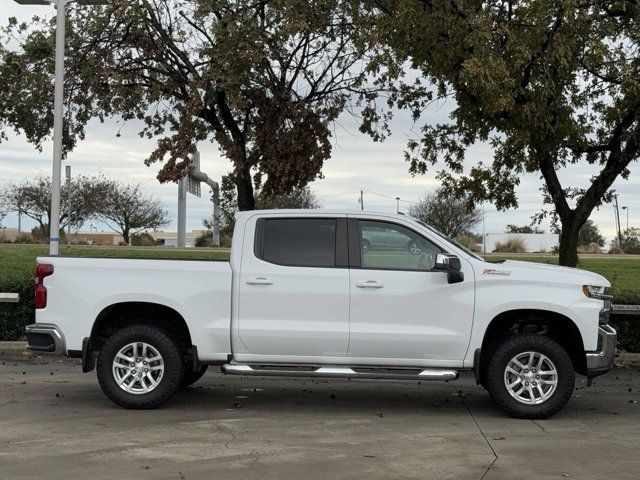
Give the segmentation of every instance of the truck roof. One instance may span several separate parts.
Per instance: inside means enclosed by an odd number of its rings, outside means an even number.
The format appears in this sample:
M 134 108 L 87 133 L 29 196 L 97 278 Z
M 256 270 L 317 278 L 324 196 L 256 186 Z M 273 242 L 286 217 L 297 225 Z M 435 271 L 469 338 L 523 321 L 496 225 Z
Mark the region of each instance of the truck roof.
M 237 212 L 236 217 L 247 215 L 259 214 L 262 215 L 286 214 L 297 215 L 367 215 L 378 215 L 405 218 L 412 218 L 407 215 L 390 212 L 366 210 L 346 209 L 269 209 L 267 210 L 257 210 Z

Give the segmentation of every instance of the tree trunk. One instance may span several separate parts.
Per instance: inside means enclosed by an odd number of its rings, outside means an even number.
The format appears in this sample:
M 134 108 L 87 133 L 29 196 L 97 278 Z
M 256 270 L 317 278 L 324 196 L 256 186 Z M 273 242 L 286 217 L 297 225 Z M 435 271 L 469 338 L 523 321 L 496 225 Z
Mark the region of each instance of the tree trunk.
M 123 241 L 125 244 L 126 245 L 130 245 L 130 232 L 128 229 L 124 229 L 122 233 Z
M 562 228 L 560 233 L 559 254 L 559 265 L 571 267 L 576 267 L 578 263 L 578 255 L 577 251 L 579 236 L 579 232 L 582 225 L 579 225 L 579 222 L 563 221 L 562 224 Z
M 246 157 L 240 166 L 239 164 L 236 169 L 236 173 L 234 181 L 236 186 L 237 192 L 238 209 L 241 211 L 255 210 L 255 202 L 254 193 L 250 170 Z

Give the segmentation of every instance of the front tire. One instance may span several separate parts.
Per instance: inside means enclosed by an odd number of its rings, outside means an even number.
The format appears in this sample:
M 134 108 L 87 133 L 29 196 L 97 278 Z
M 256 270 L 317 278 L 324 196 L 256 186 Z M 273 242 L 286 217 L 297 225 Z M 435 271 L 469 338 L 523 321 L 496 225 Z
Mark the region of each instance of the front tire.
M 143 325 L 134 325 L 119 330 L 106 341 L 97 359 L 97 375 L 100 386 L 107 397 L 119 406 L 129 409 L 152 409 L 164 403 L 174 394 L 183 378 L 183 364 L 177 344 L 159 328 Z
M 542 335 L 524 334 L 508 338 L 495 351 L 488 365 L 486 388 L 494 402 L 510 415 L 517 418 L 536 419 L 548 418 L 562 409 L 570 400 L 575 384 L 575 373 L 573 364 L 567 352 L 555 341 Z

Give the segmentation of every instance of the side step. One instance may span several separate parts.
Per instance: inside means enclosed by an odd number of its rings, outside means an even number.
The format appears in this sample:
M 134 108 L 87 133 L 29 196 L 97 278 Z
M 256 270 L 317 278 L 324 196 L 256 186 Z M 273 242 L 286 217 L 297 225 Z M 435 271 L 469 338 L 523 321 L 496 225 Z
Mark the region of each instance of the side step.
M 278 366 L 266 366 L 239 364 L 227 364 L 222 366 L 222 372 L 226 374 L 252 376 L 272 376 L 305 377 L 346 378 L 381 379 L 414 380 L 443 381 L 450 381 L 458 378 L 458 371 L 448 369 L 394 369 L 388 368 L 326 367 Z

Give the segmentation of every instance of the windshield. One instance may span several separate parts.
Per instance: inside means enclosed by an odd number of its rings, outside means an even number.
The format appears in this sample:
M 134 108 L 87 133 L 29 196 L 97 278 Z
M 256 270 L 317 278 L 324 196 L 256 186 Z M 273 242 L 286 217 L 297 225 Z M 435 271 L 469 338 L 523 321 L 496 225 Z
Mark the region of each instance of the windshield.
M 468 248 L 443 233 L 419 220 L 412 217 L 415 222 L 426 228 L 443 239 L 455 245 L 455 246 L 474 258 L 481 261 L 486 261 L 482 257 Z

